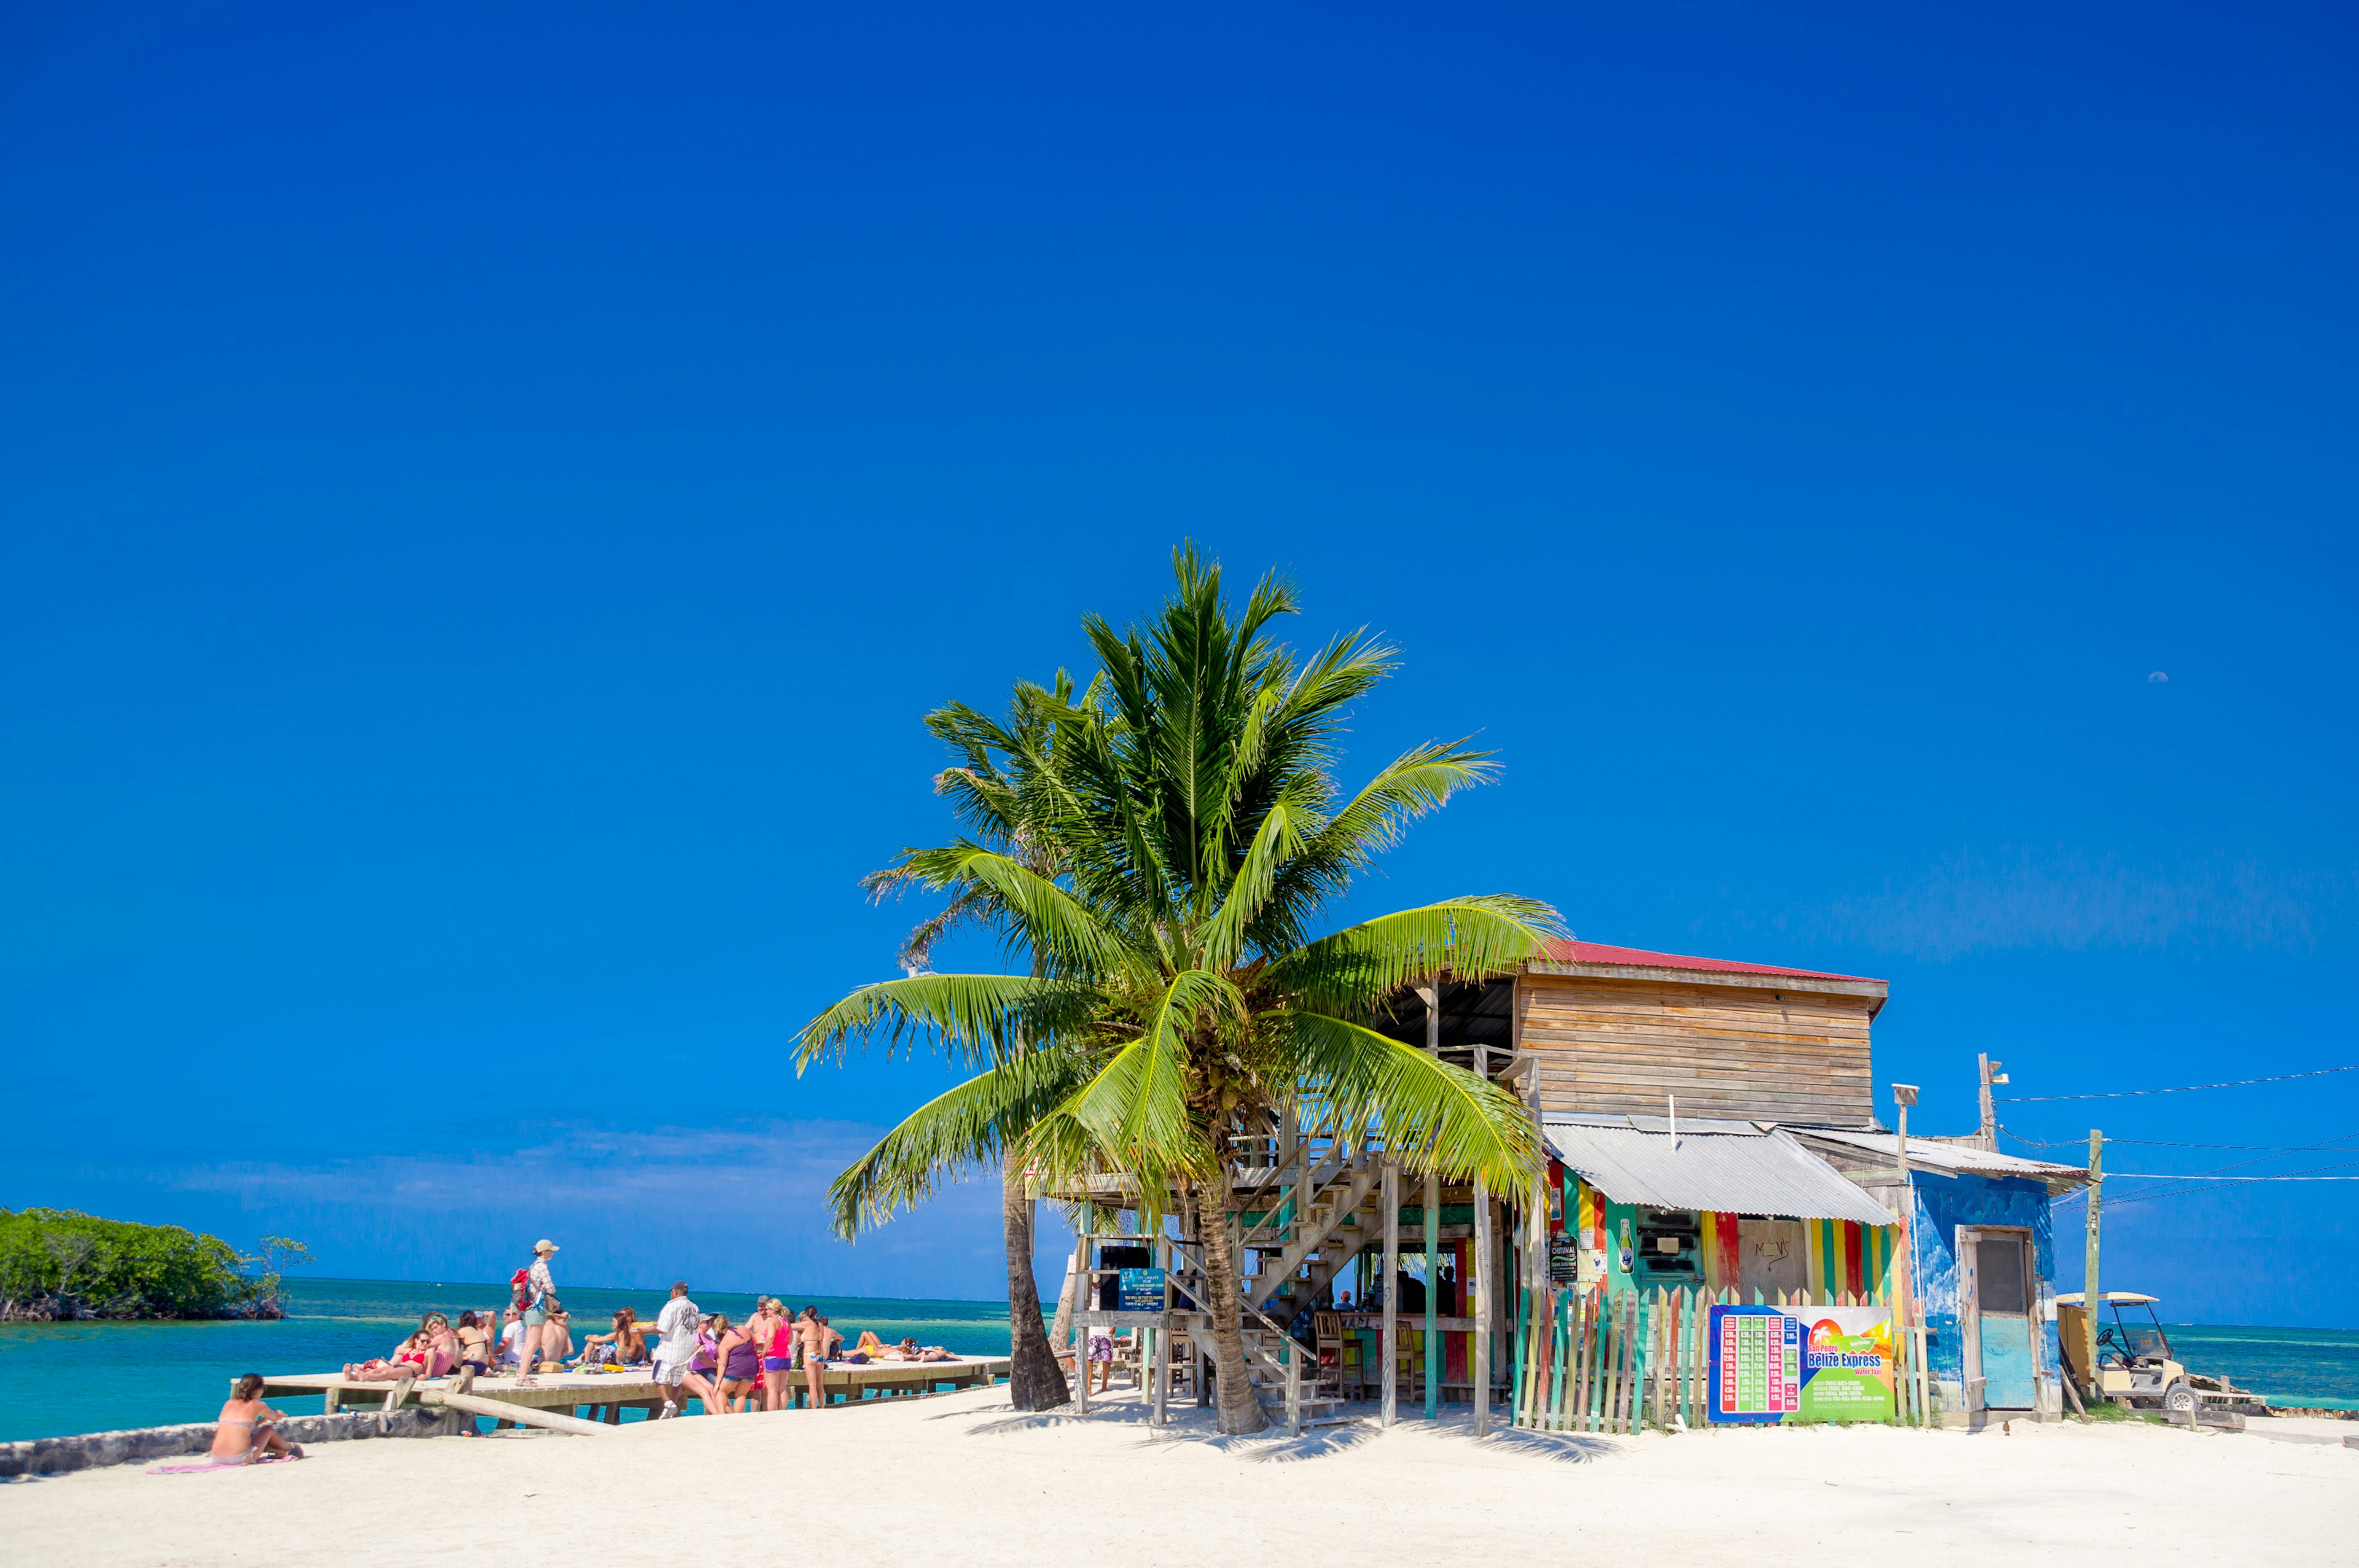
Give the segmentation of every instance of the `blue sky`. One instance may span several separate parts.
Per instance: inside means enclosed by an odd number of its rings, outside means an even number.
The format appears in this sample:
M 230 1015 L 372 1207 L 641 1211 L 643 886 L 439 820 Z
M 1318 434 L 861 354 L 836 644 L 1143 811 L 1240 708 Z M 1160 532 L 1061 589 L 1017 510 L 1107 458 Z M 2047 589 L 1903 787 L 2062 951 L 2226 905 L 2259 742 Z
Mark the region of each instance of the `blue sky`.
M 1359 717 L 1353 769 L 1428 736 L 1480 733 L 1506 774 L 1419 830 L 1344 911 L 1478 889 L 1549 897 L 1587 938 L 1887 977 L 1877 1076 L 1925 1085 L 1921 1126 L 1969 1127 L 1975 1051 L 2004 1056 L 2021 1095 L 2181 1085 L 2359 1063 L 2354 770 L 2354 31 L 2347 12 L 2314 7 L 406 7 L 82 6 L 0 16 L 0 1065 L 18 1114 L 0 1162 L 0 1198 L 309 1239 L 342 1273 L 494 1278 L 546 1231 L 583 1281 L 985 1296 L 999 1289 L 990 1193 L 967 1191 L 849 1249 L 825 1240 L 818 1195 L 851 1151 L 943 1082 L 926 1064 L 872 1060 L 797 1081 L 788 1042 L 818 1006 L 890 967 L 906 911 L 864 906 L 857 875 L 945 828 L 919 714 L 1084 661 L 1078 616 L 1151 609 L 1179 538 L 1299 581 L 1305 640 L 1366 624 L 1400 643 L 1405 670 Z M 2282 1183 L 2122 1208 L 2109 1275 L 2210 1320 L 2353 1323 L 2351 1185 Z M 2027 1135 L 2283 1146 L 2359 1140 L 2359 1073 L 2238 1091 L 2006 1108 Z M 2117 1169 L 2204 1170 L 2250 1154 L 2140 1146 Z

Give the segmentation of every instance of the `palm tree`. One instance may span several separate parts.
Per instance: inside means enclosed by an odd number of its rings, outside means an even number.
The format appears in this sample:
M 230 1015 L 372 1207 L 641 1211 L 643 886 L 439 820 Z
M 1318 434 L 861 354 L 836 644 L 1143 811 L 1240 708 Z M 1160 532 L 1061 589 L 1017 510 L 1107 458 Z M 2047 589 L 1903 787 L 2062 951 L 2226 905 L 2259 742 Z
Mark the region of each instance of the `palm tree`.
M 993 928 L 1011 949 L 1024 950 L 1027 934 L 1023 920 L 989 881 L 963 869 L 968 852 L 983 847 L 1034 876 L 1053 881 L 1064 871 L 1064 858 L 1050 828 L 1049 763 L 1054 748 L 1054 714 L 1072 702 L 1071 681 L 1061 670 L 1050 688 L 1019 682 L 1001 722 L 962 703 L 951 703 L 927 716 L 926 726 L 961 759 L 935 777 L 936 792 L 952 800 L 956 815 L 971 836 L 944 849 L 907 849 L 892 866 L 864 880 L 877 898 L 918 885 L 953 892 L 942 910 L 917 925 L 903 946 L 902 961 L 912 975 L 927 968 L 934 946 L 964 925 Z M 1035 1273 L 1033 1203 L 1020 1162 L 1007 1157 L 1009 1130 L 994 1122 L 949 1163 L 951 1170 L 999 1157 L 1011 1338 L 1010 1395 L 1017 1410 L 1040 1411 L 1070 1402 L 1071 1396 L 1045 1332 Z M 908 1149 L 907 1122 L 868 1154 L 863 1165 L 890 1159 Z M 1035 1043 L 1012 1035 L 1006 1055 L 1024 1055 Z M 856 1209 L 839 1222 L 847 1238 L 856 1232 L 861 1216 Z M 1025 951 L 1035 977 L 1047 973 L 1045 957 Z
M 1307 1102 L 1354 1145 L 1375 1135 L 1411 1169 L 1520 1191 L 1538 1170 L 1538 1133 L 1519 1103 L 1494 1085 L 1375 1030 L 1393 995 L 1413 981 L 1510 973 L 1559 928 L 1546 904 L 1506 895 L 1462 896 L 1310 937 L 1312 918 L 1418 816 L 1495 772 L 1489 758 L 1457 742 L 1417 746 L 1345 798 L 1330 774 L 1344 710 L 1390 673 L 1394 653 L 1362 635 L 1335 638 L 1305 661 L 1269 637 L 1269 623 L 1297 609 L 1289 588 L 1266 577 L 1234 614 L 1214 566 L 1189 547 L 1176 553 L 1177 590 L 1153 622 L 1121 633 L 1094 616 L 1083 624 L 1104 669 L 1087 692 L 1055 713 L 1056 745 L 1039 778 L 1042 822 L 1059 842 L 1059 873 L 1045 876 L 979 844 L 927 862 L 921 874 L 940 888 L 986 887 L 1037 960 L 1034 975 L 919 975 L 862 988 L 814 1019 L 801 1035 L 804 1062 L 859 1036 L 930 1034 L 985 1069 L 909 1119 L 834 1185 L 839 1222 L 881 1219 L 986 1148 L 1006 1148 L 1057 1185 L 1118 1172 L 1136 1181 L 1142 1217 L 1155 1225 L 1173 1200 L 1198 1217 L 1223 1433 L 1251 1433 L 1266 1423 L 1246 1376 L 1229 1139 Z

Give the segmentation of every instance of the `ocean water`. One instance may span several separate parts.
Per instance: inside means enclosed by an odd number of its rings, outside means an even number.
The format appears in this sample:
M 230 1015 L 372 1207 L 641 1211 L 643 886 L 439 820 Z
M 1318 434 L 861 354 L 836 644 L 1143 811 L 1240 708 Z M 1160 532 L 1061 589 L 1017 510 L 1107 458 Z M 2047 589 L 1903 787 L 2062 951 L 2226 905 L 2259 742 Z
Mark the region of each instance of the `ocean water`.
M 2338 1410 L 2359 1410 L 2359 1331 L 2165 1324 L 2175 1358 L 2194 1373 L 2227 1377 L 2238 1387 L 2268 1395 L 2272 1403 Z
M 289 1316 L 276 1322 L 0 1324 L 0 1441 L 212 1420 L 237 1375 L 328 1371 L 351 1361 L 388 1355 L 426 1312 L 503 1308 L 508 1296 L 505 1284 L 309 1280 L 291 1283 L 284 1299 Z M 889 1343 L 907 1336 L 965 1354 L 1006 1355 L 1009 1344 L 1006 1303 L 793 1296 L 790 1309 L 812 1303 L 851 1339 L 868 1328 Z M 569 1286 L 562 1292 L 576 1338 L 609 1329 L 613 1310 L 626 1304 L 649 1320 L 668 1297 L 667 1290 L 615 1291 Z M 699 1292 L 698 1306 L 742 1320 L 756 1306 L 752 1295 Z M 290 1414 L 319 1413 L 322 1400 L 313 1398 L 272 1401 Z

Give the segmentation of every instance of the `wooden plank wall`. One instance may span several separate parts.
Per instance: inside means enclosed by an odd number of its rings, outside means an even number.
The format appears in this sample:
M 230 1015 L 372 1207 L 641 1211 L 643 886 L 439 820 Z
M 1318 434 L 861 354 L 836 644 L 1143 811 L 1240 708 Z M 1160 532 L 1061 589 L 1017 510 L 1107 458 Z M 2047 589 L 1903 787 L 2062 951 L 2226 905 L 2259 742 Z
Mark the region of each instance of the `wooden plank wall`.
M 1676 1096 L 1681 1115 L 1860 1126 L 1874 1123 L 1874 1091 L 1870 1055 L 1870 999 L 1863 996 L 1658 980 L 1529 975 L 1518 978 L 1516 1000 L 1520 1047 L 1536 1055 L 1541 1109 L 1662 1116 L 1668 1096 Z

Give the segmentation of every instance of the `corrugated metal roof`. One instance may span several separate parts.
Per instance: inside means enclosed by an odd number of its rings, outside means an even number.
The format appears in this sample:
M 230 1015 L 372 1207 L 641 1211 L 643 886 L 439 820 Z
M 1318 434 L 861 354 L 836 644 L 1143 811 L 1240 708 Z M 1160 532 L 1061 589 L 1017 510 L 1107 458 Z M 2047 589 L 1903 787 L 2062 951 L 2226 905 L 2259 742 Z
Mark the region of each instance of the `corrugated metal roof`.
M 1665 953 L 1563 938 L 1546 944 L 1544 957 L 1556 962 L 1668 968 L 1719 973 L 1792 977 L 1805 979 L 1885 983 L 1866 978 L 1739 961 Z
M 1693 1132 L 1683 1125 L 1678 1134 L 1603 1124 L 1598 1118 L 1572 1119 L 1543 1116 L 1543 1132 L 1558 1157 L 1613 1200 L 1673 1208 L 1808 1218 L 1841 1219 L 1878 1226 L 1896 1224 L 1895 1217 L 1848 1180 L 1782 1130 Z
M 1956 1142 L 1930 1141 L 1912 1137 L 1908 1149 L 1912 1168 L 1946 1173 L 2021 1177 L 2046 1182 L 2054 1196 L 2080 1190 L 2090 1183 L 2086 1168 L 2031 1160 Z M 1888 1164 L 1897 1161 L 1897 1135 L 1812 1128 L 1799 1132 L 1804 1141 L 1820 1141 L 1875 1153 Z

